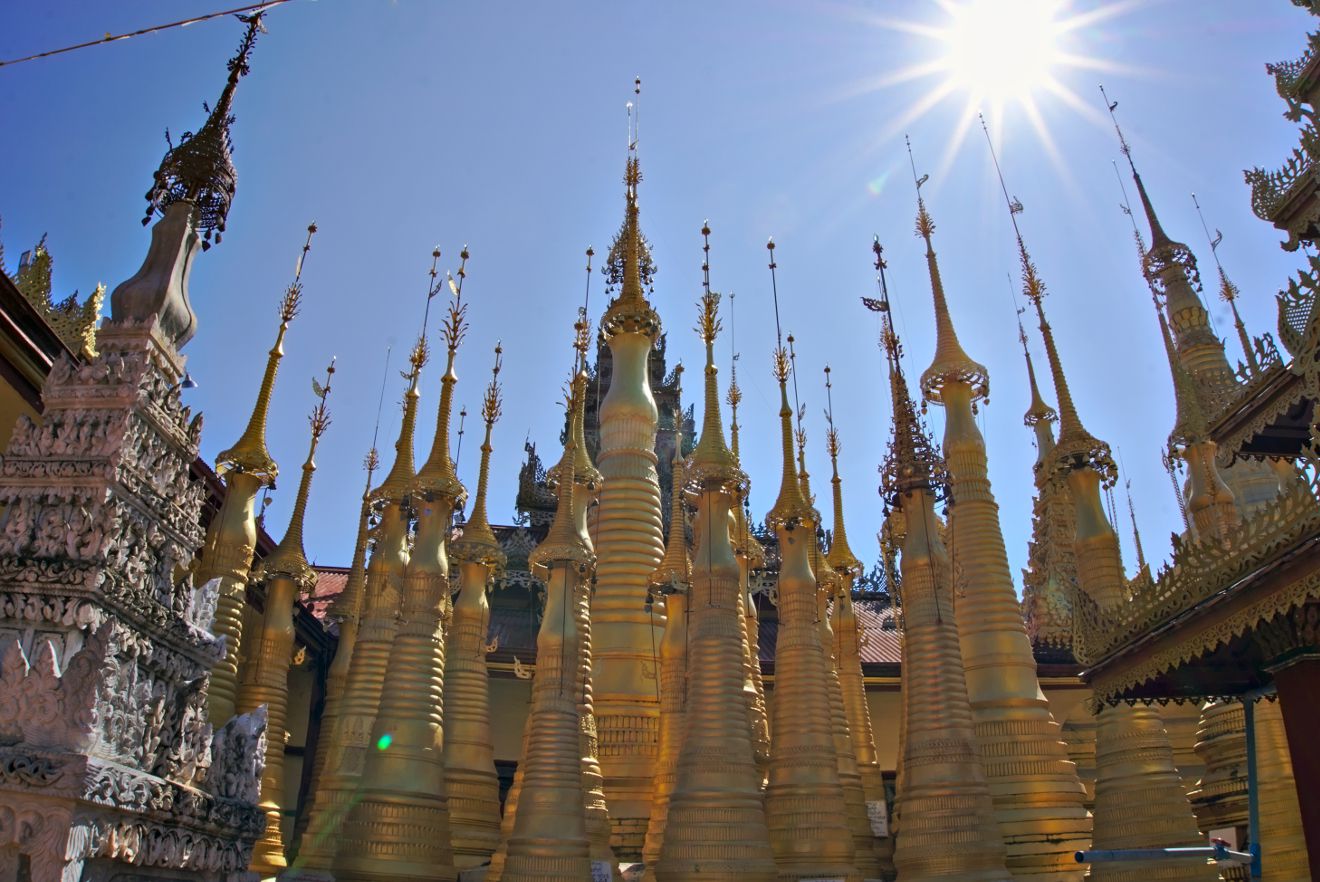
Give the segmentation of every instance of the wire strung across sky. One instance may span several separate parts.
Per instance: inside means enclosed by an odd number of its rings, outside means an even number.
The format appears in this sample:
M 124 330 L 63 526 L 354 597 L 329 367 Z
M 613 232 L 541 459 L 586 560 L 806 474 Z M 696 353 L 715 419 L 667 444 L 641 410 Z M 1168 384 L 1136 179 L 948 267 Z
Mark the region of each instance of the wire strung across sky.
M 186 26 L 220 17 L 274 7 L 290 1 L 288 0 L 265 0 L 261 2 L 227 10 L 214 12 L 116 35 L 107 32 L 102 38 L 9 60 L 0 59 L 0 67 L 10 66 L 24 62 L 45 58 L 81 49 L 150 34 L 174 28 Z

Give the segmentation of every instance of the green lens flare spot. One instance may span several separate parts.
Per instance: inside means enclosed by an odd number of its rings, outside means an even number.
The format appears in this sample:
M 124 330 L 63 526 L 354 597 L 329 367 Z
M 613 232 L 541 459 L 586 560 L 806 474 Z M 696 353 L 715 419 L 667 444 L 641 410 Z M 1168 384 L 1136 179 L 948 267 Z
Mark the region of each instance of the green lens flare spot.
M 377 750 L 383 751 L 390 747 L 392 740 L 392 735 L 386 733 L 381 736 L 376 743 Z

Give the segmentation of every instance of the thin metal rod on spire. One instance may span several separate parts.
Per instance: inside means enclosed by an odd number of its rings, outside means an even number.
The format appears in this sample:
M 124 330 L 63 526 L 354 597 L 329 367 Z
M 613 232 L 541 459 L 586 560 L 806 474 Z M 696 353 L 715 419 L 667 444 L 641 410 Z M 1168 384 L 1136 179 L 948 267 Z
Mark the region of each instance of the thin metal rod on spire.
M 1222 274 L 1222 266 L 1217 254 L 1217 250 L 1223 239 L 1223 235 L 1222 231 L 1216 230 L 1216 235 L 1212 237 L 1197 197 L 1195 193 L 1191 193 L 1191 197 L 1212 252 L 1212 256 L 1218 268 Z
M 1117 167 L 1116 161 L 1110 160 L 1112 165 L 1123 196 L 1123 200 L 1120 206 L 1124 213 L 1128 216 L 1133 228 L 1134 234 L 1140 246 L 1144 250 L 1144 241 L 1131 207 L 1130 202 L 1122 176 Z
M 772 292 L 776 327 L 777 345 L 779 349 L 783 349 L 783 340 L 780 320 L 776 273 L 777 264 L 775 260 L 774 251 L 776 246 L 773 237 L 769 237 L 766 246 L 770 255 L 769 267 L 772 281 Z
M 376 417 L 371 450 L 376 451 L 381 418 L 386 387 L 389 371 L 389 365 L 392 352 L 392 346 L 387 346 L 386 354 L 378 403 L 378 411 Z
M 999 182 L 1009 210 L 1010 218 L 1019 247 L 1024 247 L 1022 236 L 1016 220 L 1016 215 L 1025 209 L 1020 200 L 1010 197 L 991 137 L 988 130 L 988 126 L 982 114 L 977 113 L 986 139 Z
M 439 291 L 437 264 L 441 254 L 441 249 L 437 245 L 432 252 L 432 262 L 429 272 L 428 286 L 420 337 L 425 340 L 427 333 L 427 325 L 429 321 L 429 311 L 431 302 Z
M 911 144 L 910 137 L 905 134 L 905 142 L 909 158 L 913 178 L 917 191 L 919 202 L 921 201 L 921 188 L 929 179 L 929 174 L 918 176 Z
M 461 455 L 465 421 L 467 414 L 465 404 L 460 408 L 460 423 L 457 432 L 457 443 L 455 457 L 455 470 L 457 470 L 461 462 Z
M 1119 139 L 1121 151 L 1128 161 L 1132 172 L 1136 174 L 1135 166 L 1132 159 L 1130 147 L 1118 122 L 1115 112 L 1118 102 L 1109 98 L 1102 83 L 1099 88 Z

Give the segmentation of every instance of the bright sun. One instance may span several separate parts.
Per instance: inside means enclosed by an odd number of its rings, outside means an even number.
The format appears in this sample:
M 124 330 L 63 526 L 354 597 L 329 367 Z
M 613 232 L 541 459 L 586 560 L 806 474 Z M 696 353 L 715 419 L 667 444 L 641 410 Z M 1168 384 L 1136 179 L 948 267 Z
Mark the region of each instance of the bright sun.
M 941 36 L 945 51 L 941 61 L 950 79 L 960 90 L 991 103 L 1025 99 L 1051 83 L 1054 72 L 1063 59 L 1060 41 L 1066 25 L 1059 17 L 1062 5 L 1058 0 L 964 0 L 960 3 L 941 3 L 948 15 L 948 23 Z
M 1062 168 L 1064 164 L 1051 135 L 1044 110 L 1060 105 L 1099 125 L 1107 125 L 1096 101 L 1081 98 L 1071 86 L 1077 71 L 1126 72 L 1127 68 L 1094 52 L 1102 43 L 1094 38 L 1102 23 L 1140 7 L 1142 0 L 1099 0 L 1080 10 L 1078 0 L 934 0 L 920 20 L 875 17 L 871 21 L 881 28 L 918 38 L 918 58 L 906 66 L 863 82 L 860 90 L 898 88 L 911 98 L 907 106 L 889 119 L 885 139 L 904 132 L 911 123 L 949 100 L 963 105 L 952 137 L 947 140 L 939 171 L 946 169 L 981 112 L 997 132 L 1009 111 L 1026 119 L 1052 162 Z

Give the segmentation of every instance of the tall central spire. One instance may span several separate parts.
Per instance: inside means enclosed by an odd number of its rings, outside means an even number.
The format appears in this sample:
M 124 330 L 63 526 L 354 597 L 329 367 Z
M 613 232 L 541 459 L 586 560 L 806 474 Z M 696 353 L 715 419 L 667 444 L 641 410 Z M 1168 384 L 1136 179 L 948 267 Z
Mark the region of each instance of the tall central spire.
M 1196 259 L 1188 246 L 1169 237 L 1163 228 L 1132 157 L 1131 149 L 1114 115 L 1119 102 L 1111 100 L 1100 87 L 1119 140 L 1120 149 L 1127 160 L 1151 233 L 1151 247 L 1144 253 L 1142 264 L 1143 274 L 1149 286 L 1163 302 L 1179 356 L 1195 383 L 1195 390 L 1203 408 L 1212 413 L 1224 404 L 1236 385 L 1236 379 L 1225 355 L 1223 344 L 1210 325 L 1210 317 L 1200 296 L 1201 282 Z
M 277 336 L 268 356 L 254 408 L 245 431 L 234 446 L 222 452 L 216 459 L 216 473 L 225 478 L 226 492 L 220 511 L 209 525 L 196 578 L 202 582 L 219 576 L 221 582 L 213 631 L 226 639 L 226 655 L 212 671 L 209 695 L 211 718 L 219 723 L 228 720 L 235 712 L 239 661 L 242 646 L 246 585 L 257 540 L 255 501 L 258 491 L 274 484 L 279 468 L 267 450 L 266 427 L 277 371 L 284 354 L 283 344 L 289 324 L 298 313 L 302 298 L 301 274 L 317 225 L 310 224 L 293 280 L 281 298 Z
M 1093 848 L 1120 849 L 1189 844 L 1198 841 L 1196 822 L 1176 771 L 1168 737 L 1156 709 L 1120 706 L 1101 710 L 1097 730 L 1097 772 Z M 1036 309 L 1061 404 L 1063 425 L 1050 474 L 1053 484 L 1066 483 L 1073 502 L 1075 531 L 1074 541 L 1079 587 L 1076 604 L 1093 603 L 1107 613 L 1122 605 L 1126 596 L 1126 582 L 1116 534 L 1101 503 L 1100 484 L 1112 485 L 1117 470 L 1107 446 L 1083 431 L 1067 392 L 1059 355 L 1042 305 L 1044 290 L 1028 257 L 1016 219 L 1022 203 L 1010 199 L 1001 173 L 1000 178 L 1023 266 L 1023 287 Z M 1138 882 L 1158 873 L 1169 879 L 1206 880 L 1213 878 L 1213 870 L 1191 861 L 1178 865 L 1136 861 L 1118 864 L 1103 863 L 1092 866 L 1091 877 L 1099 882 Z
M 670 610 L 665 636 L 662 701 L 675 701 L 675 689 L 686 688 L 676 768 L 656 861 L 646 869 L 659 882 L 694 879 L 764 882 L 775 879 L 760 776 L 755 762 L 744 694 L 746 647 L 742 625 L 742 585 L 728 527 L 730 511 L 746 493 L 747 479 L 724 442 L 712 345 L 719 330 L 718 295 L 709 290 L 708 225 L 703 225 L 705 290 L 698 306 L 697 331 L 706 348 L 703 426 L 700 441 L 689 456 L 682 482 L 697 505 L 692 530 L 697 546 L 686 595 Z M 679 528 L 671 533 L 670 575 L 676 578 L 683 533 Z M 683 657 L 675 642 L 686 635 L 686 686 L 669 662 Z M 674 517 L 681 521 L 679 471 L 675 453 Z
M 295 635 L 293 616 L 295 599 L 315 588 L 318 574 L 307 561 L 303 545 L 303 527 L 319 441 L 331 422 L 326 401 L 335 370 L 332 358 L 323 385 L 312 381 L 318 402 L 309 417 L 311 439 L 288 527 L 278 546 L 259 567 L 253 581 L 266 587 L 263 618 L 255 652 L 250 651 L 236 705 L 239 713 L 247 713 L 265 704 L 268 715 L 268 732 L 260 805 L 267 819 L 266 829 L 254 846 L 251 869 L 265 877 L 280 873 L 287 865 L 284 850 L 281 797 L 284 784 L 284 743 L 287 736 L 288 686 L 289 659 L 293 651 Z
M 499 844 L 500 818 L 499 783 L 494 764 L 490 714 L 489 674 L 485 655 L 494 648 L 486 643 L 491 618 L 487 593 L 506 558 L 488 522 L 486 502 L 492 449 L 491 434 L 502 409 L 499 376 L 502 366 L 502 346 L 497 343 L 490 382 L 484 392 L 481 413 L 485 426 L 473 512 L 463 525 L 461 538 L 450 540 L 450 556 L 458 562 L 459 586 L 449 627 L 444 696 L 446 782 L 450 799 L 450 826 L 456 868 L 461 870 L 486 863 Z
M 961 559 L 954 575 L 954 593 L 962 658 L 975 733 L 1007 853 L 1007 866 L 1016 879 L 1080 880 L 1082 872 L 1072 855 L 1089 841 L 1091 826 L 1083 802 L 1085 794 L 1040 687 L 1008 561 L 999 512 L 989 477 L 986 444 L 975 418 L 975 403 L 988 394 L 989 378 L 985 368 L 969 359 L 957 341 L 932 243 L 933 225 L 918 182 L 917 235 L 924 240 L 933 297 L 938 341 L 935 361 L 921 378 L 925 398 L 946 408 L 943 450 L 949 474 L 950 494 L 958 503 L 949 508 L 949 536 Z M 1023 804 L 1026 793 L 1034 795 L 1029 804 Z
M 901 829 L 895 845 L 894 862 L 900 878 L 913 881 L 952 878 L 998 882 L 1012 878 L 1005 869 L 1005 851 L 976 744 L 955 616 L 951 562 L 933 506 L 947 486 L 943 463 L 926 434 L 912 402 L 902 368 L 902 345 L 893 327 L 881 244 L 873 243 L 880 299 L 864 298 L 864 304 L 883 317 L 882 340 L 888 366 L 893 408 L 893 437 L 882 471 L 882 495 L 900 516 L 905 533 L 901 553 L 904 664 L 904 680 L 901 730 L 903 791 Z
M 604 479 L 595 518 L 598 560 L 596 589 L 592 600 L 594 709 L 599 726 L 600 757 L 613 827 L 615 852 L 618 860 L 640 860 L 650 806 L 657 756 L 659 717 L 654 654 L 666 618 L 662 605 L 645 606 L 649 576 L 664 554 L 664 538 L 656 449 L 658 410 L 652 394 L 649 359 L 661 331 L 660 319 L 645 297 L 656 270 L 639 224 L 638 190 L 642 177 L 634 127 L 641 83 L 634 82 L 634 103 L 629 106 L 630 125 L 625 178 L 625 218 L 604 266 L 611 300 L 599 327 L 610 349 L 612 369 L 608 390 L 599 408 L 599 450 L 596 463 Z
M 771 726 L 773 732 L 766 799 L 766 815 L 777 866 L 782 878 L 815 877 L 860 880 L 852 834 L 845 814 L 837 809 L 844 804 L 829 698 L 828 656 L 819 625 L 816 575 L 811 566 L 818 516 L 804 496 L 794 458 L 793 409 L 789 407 L 787 389 L 791 363 L 779 329 L 775 247 L 773 240 L 767 243 L 775 307 L 777 342 L 773 357 L 773 374 L 780 388 L 780 424 L 783 466 L 779 496 L 765 519 L 778 537 L 781 561 L 778 580 L 779 628 L 776 643 L 776 681 Z

